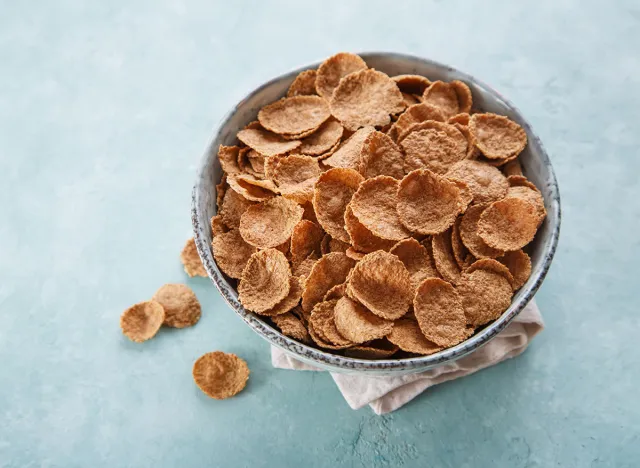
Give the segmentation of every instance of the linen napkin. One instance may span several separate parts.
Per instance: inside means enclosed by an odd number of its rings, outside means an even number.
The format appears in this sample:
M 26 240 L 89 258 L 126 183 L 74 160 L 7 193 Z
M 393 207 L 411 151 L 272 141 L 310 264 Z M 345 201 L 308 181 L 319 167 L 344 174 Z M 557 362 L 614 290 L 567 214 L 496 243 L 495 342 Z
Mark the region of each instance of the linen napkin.
M 508 359 L 519 355 L 525 350 L 533 337 L 543 330 L 544 326 L 543 320 L 535 300 L 531 300 L 519 315 L 501 332 L 487 344 L 466 356 L 451 363 L 416 374 L 386 377 L 371 377 L 356 375 L 333 373 L 331 375 L 351 409 L 358 409 L 368 404 L 376 414 L 380 415 L 394 411 L 410 401 L 432 386 L 451 380 L 460 378 Z M 284 369 L 318 371 L 323 370 L 296 360 L 279 349 L 271 346 L 272 367 Z

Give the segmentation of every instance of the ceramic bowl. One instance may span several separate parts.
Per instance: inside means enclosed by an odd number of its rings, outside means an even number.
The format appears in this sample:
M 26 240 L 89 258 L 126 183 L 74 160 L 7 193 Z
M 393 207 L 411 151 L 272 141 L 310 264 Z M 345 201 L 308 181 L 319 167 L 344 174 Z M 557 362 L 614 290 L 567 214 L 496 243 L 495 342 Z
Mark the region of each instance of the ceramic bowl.
M 362 57 L 370 67 L 380 70 L 391 76 L 401 74 L 419 74 L 434 80 L 461 80 L 468 84 L 472 92 L 474 108 L 507 116 L 521 125 L 528 134 L 528 145 L 520 157 L 524 173 L 543 193 L 547 216 L 529 248 L 532 262 L 532 274 L 524 286 L 514 295 L 511 306 L 496 320 L 467 340 L 460 344 L 429 356 L 379 360 L 366 360 L 343 357 L 302 344 L 282 334 L 259 316 L 245 310 L 238 300 L 238 296 L 233 284 L 218 268 L 212 254 L 211 243 L 210 218 L 216 214 L 216 185 L 221 179 L 221 169 L 217 157 L 218 145 L 235 145 L 237 132 L 256 117 L 261 107 L 282 97 L 297 74 L 306 69 L 318 67 L 318 63 L 308 65 L 275 78 L 252 91 L 227 114 L 217 128 L 200 164 L 192 200 L 192 220 L 197 249 L 210 278 L 228 304 L 258 335 L 295 358 L 320 368 L 332 371 L 376 375 L 385 375 L 420 372 L 458 359 L 487 343 L 508 325 L 523 309 L 539 288 L 551 264 L 558 241 L 560 225 L 560 202 L 558 186 L 548 154 L 528 122 L 515 106 L 497 92 L 472 76 L 448 66 L 423 58 L 393 53 L 362 53 Z

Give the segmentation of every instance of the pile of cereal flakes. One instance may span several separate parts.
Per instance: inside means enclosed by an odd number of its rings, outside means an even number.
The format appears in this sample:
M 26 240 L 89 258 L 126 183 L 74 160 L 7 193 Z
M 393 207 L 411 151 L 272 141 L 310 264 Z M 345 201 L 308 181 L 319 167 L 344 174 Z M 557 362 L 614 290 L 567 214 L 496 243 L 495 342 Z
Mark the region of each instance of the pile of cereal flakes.
M 256 120 L 238 132 L 236 146 L 220 146 L 218 156 L 224 174 L 217 188 L 217 215 L 211 219 L 213 254 L 219 268 L 230 278 L 238 279 L 238 297 L 245 308 L 268 319 L 286 335 L 304 343 L 352 357 L 375 359 L 402 353 L 425 355 L 456 345 L 473 335 L 476 329 L 498 318 L 510 305 L 513 293 L 525 283 L 531 272 L 531 259 L 522 249 L 532 241 L 546 214 L 541 192 L 524 176 L 517 158 L 528 142 L 524 129 L 504 116 L 474 111 L 471 89 L 462 81 L 442 82 L 415 75 L 390 76 L 371 68 L 356 54 L 340 53 L 324 61 L 317 69 L 300 72 L 283 98 L 260 109 Z

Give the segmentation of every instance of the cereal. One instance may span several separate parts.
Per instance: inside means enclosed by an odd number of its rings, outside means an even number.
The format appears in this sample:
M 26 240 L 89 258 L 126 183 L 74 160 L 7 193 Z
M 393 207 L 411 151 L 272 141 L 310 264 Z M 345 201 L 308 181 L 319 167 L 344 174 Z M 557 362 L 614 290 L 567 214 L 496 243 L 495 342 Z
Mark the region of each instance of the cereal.
M 349 244 L 336 239 L 329 236 L 330 237 L 328 243 L 327 248 L 328 252 L 340 252 L 345 253 L 348 248 L 349 248 Z
M 539 216 L 534 205 L 522 199 L 509 197 L 491 204 L 483 211 L 477 224 L 479 237 L 488 245 L 493 248 L 508 251 L 518 250 L 533 240 L 539 224 Z
M 238 165 L 238 156 L 240 149 L 238 146 L 226 146 L 220 145 L 218 152 L 218 159 L 222 168 L 224 172 L 228 175 L 236 173 L 240 173 L 241 171 Z
M 525 185 L 511 186 L 508 190 L 506 196 L 508 198 L 518 198 L 530 203 L 535 207 L 537 215 L 539 219 L 540 224 L 546 216 L 546 210 L 544 204 L 544 200 L 541 194 L 535 186 L 529 182 L 530 185 Z
M 459 123 L 451 123 L 465 138 L 467 142 L 467 146 L 466 159 L 472 159 L 474 160 L 479 158 L 482 156 L 480 152 L 474 144 L 471 134 L 467 126 Z M 490 164 L 492 162 L 484 161 Z
M 473 114 L 470 119 L 469 125 L 469 129 L 476 146 L 479 148 L 483 155 L 490 159 L 507 159 L 518 155 L 523 150 L 527 143 L 527 136 L 525 131 L 516 123 L 503 116 L 489 113 L 483 114 Z
M 231 278 L 241 279 L 242 272 L 250 257 L 256 252 L 256 248 L 245 242 L 238 229 L 234 229 L 214 237 L 212 244 L 213 255 L 220 270 Z
M 361 172 L 366 179 L 372 178 L 381 175 L 389 176 L 398 179 L 402 179 L 404 175 L 404 155 L 400 149 L 390 137 L 383 133 L 376 131 L 369 133 L 362 146 L 360 161 L 361 163 Z
M 280 301 L 274 306 L 268 310 L 256 312 L 261 315 L 274 317 L 288 312 L 299 304 L 302 294 L 304 286 L 304 280 L 296 276 L 292 276 L 289 278 L 290 286 L 289 291 L 286 297 Z
M 451 235 L 449 230 L 432 237 L 432 249 L 435 265 L 437 270 L 444 279 L 455 285 L 459 281 L 461 270 L 454 256 L 451 241 Z
M 446 119 L 464 111 L 461 110 L 456 89 L 449 83 L 439 81 L 435 81 L 427 88 L 423 94 L 423 101 L 432 105 L 440 109 Z
M 410 173 L 400 182 L 397 194 L 397 213 L 403 225 L 409 230 L 423 234 L 436 234 L 444 231 L 452 225 L 462 208 L 463 204 L 460 194 L 460 190 L 455 183 L 426 169 L 420 169 Z
M 531 274 L 531 258 L 520 249 L 532 239 L 546 216 L 544 198 L 536 186 L 523 176 L 518 157 L 527 145 L 526 131 L 502 115 L 477 112 L 469 86 L 460 81 L 443 82 L 416 75 L 389 76 L 371 68 L 359 56 L 343 52 L 327 59 L 318 69 L 300 72 L 282 98 L 257 110 L 258 118 L 239 131 L 237 146 L 219 146 L 218 155 L 223 174 L 215 192 L 217 213 L 211 220 L 212 248 L 216 264 L 225 275 L 239 280 L 238 295 L 244 307 L 261 315 L 293 339 L 360 359 L 385 359 L 400 349 L 408 353 L 431 354 L 469 338 L 475 328 L 495 319 L 509 307 L 513 291 L 523 286 Z M 191 241 L 180 255 L 188 274 L 206 274 Z
M 305 260 L 298 261 L 293 264 L 293 270 L 292 274 L 305 280 L 309 275 L 314 265 L 320 257 L 315 254 L 311 254 L 304 259 Z
M 419 103 L 408 107 L 406 111 L 401 114 L 397 121 L 393 124 L 388 133 L 391 138 L 397 139 L 399 135 L 403 133 L 413 125 L 419 123 L 426 121 L 435 121 L 444 122 L 444 116 L 440 109 L 428 103 Z
M 514 291 L 520 289 L 526 282 L 531 274 L 532 266 L 530 258 L 523 250 L 518 250 L 514 251 L 508 252 L 503 256 L 496 259 L 507 267 L 513 277 L 513 281 L 512 283 Z
M 520 163 L 516 158 L 506 163 L 502 168 L 504 175 L 508 178 L 511 176 L 522 176 L 523 174 L 522 168 Z
M 361 252 L 359 251 L 350 246 L 345 252 L 346 255 L 350 258 L 357 261 L 363 258 L 366 254 L 367 253 Z
M 220 210 L 222 203 L 224 197 L 228 188 L 227 177 L 226 173 L 223 173 L 221 180 L 216 186 L 216 207 L 218 211 Z
M 509 187 L 509 183 L 502 173 L 497 169 L 485 163 L 479 161 L 467 159 L 459 162 L 450 167 L 445 177 L 458 179 L 468 184 L 472 194 L 474 203 L 479 204 L 486 203 L 499 200 L 505 196 Z
M 404 318 L 395 322 L 392 331 L 387 337 L 390 342 L 396 345 L 402 350 L 408 352 L 424 355 L 428 355 L 433 354 L 443 349 L 443 348 L 428 340 L 423 334 L 416 320 L 408 318 Z
M 375 131 L 373 127 L 364 127 L 353 134 L 329 157 L 323 161 L 328 166 L 354 169 L 359 172 L 363 172 L 362 152 L 365 141 L 370 134 Z
M 288 312 L 284 314 L 272 317 L 272 321 L 280 330 L 283 334 L 301 342 L 308 342 L 310 339 L 307 330 L 301 320 L 297 318 L 294 314 Z
M 212 237 L 214 237 L 224 233 L 228 231 L 228 228 L 220 215 L 216 215 L 211 218 L 211 223 Z
M 511 302 L 512 292 L 512 287 L 508 280 L 504 276 L 489 270 L 480 269 L 469 273 L 463 273 L 456 288 L 458 292 L 467 321 L 468 325 L 478 327 L 498 318 L 509 306 Z
M 300 204 L 311 201 L 313 197 L 315 183 L 322 172 L 318 164 L 317 160 L 309 156 L 291 155 L 279 159 L 274 172 L 274 179 L 278 186 L 279 191 L 282 196 L 290 199 Z
M 165 310 L 161 304 L 153 300 L 133 305 L 124 311 L 120 319 L 120 324 L 123 334 L 132 341 L 140 343 L 154 337 L 162 325 L 165 318 Z
M 275 172 L 278 162 L 285 156 L 269 156 L 265 157 L 264 164 L 264 175 L 266 179 L 274 180 L 275 176 Z
M 344 350 L 345 356 L 360 359 L 382 359 L 390 357 L 398 351 L 398 346 L 389 342 L 387 339 L 380 339 L 378 340 L 374 340 L 366 344 L 349 348 Z
M 295 227 L 291 236 L 291 243 L 290 250 L 293 260 L 299 259 L 303 259 L 314 253 L 319 256 L 321 252 L 320 246 L 324 233 L 318 225 L 310 221 L 302 219 Z
M 417 104 L 421 102 L 415 95 L 409 94 L 402 92 L 402 95 L 405 106 L 409 107 L 415 104 Z M 389 125 L 391 124 L 386 124 Z
M 408 310 L 413 294 L 410 275 L 403 263 L 394 255 L 380 250 L 366 255 L 356 264 L 349 278 L 347 289 L 348 296 L 356 300 L 376 315 L 385 319 L 394 320 L 403 316 Z
M 452 87 L 456 94 L 458 102 L 458 113 L 467 114 L 471 111 L 471 108 L 473 103 L 472 94 L 468 86 L 464 82 L 457 80 L 453 80 L 455 81 L 450 82 L 450 86 Z
M 430 251 L 421 244 L 415 238 L 409 238 L 398 242 L 390 251 L 390 253 L 397 256 L 405 266 L 411 277 L 411 283 L 414 290 L 427 278 L 439 276 L 435 266 L 434 260 Z
M 393 81 L 385 74 L 379 71 L 371 69 L 366 69 L 349 74 L 342 78 L 332 94 L 330 101 L 331 112 L 347 129 L 354 130 L 367 126 L 384 126 L 390 122 L 390 114 L 395 114 L 404 110 L 405 106 L 401 92 Z
M 264 177 L 265 167 L 264 168 L 265 161 L 265 157 L 259 153 L 252 149 L 250 149 L 246 155 L 249 163 L 254 173 Z
M 297 148 L 301 145 L 301 141 L 296 140 L 290 141 L 286 140 L 280 136 L 264 130 L 256 129 L 242 129 L 237 135 L 238 139 L 248 146 L 266 157 L 283 155 Z
M 282 197 L 277 197 L 255 205 L 251 206 L 242 214 L 240 222 L 240 233 L 246 242 L 256 247 L 264 249 L 275 247 L 288 241 L 291 236 L 296 225 L 301 221 L 304 210 L 297 203 Z
M 230 187 L 225 193 L 220 212 L 221 219 L 228 228 L 238 228 L 240 224 L 240 220 L 243 213 L 251 206 L 257 203 L 249 200 L 248 200 Z
M 289 294 L 291 273 L 288 260 L 283 253 L 275 249 L 260 250 L 252 255 L 244 268 L 238 288 L 239 300 L 246 309 L 256 312 L 261 312 L 271 309 Z
M 504 251 L 490 247 L 484 241 L 478 234 L 478 223 L 483 212 L 490 205 L 486 204 L 482 204 L 469 207 L 463 216 L 459 228 L 460 237 L 465 247 L 477 258 L 495 258 L 503 255 Z
M 245 361 L 234 354 L 225 353 L 218 351 L 205 354 L 195 361 L 192 372 L 195 383 L 203 393 L 212 398 L 220 400 L 232 397 L 244 389 L 250 373 L 249 369 Z
M 378 176 L 364 181 L 353 195 L 351 202 L 351 208 L 358 221 L 375 235 L 383 239 L 398 241 L 410 236 L 410 231 L 402 224 L 395 207 L 398 202 L 398 188 L 400 184 L 396 179 L 386 176 Z
M 309 320 L 308 327 L 308 332 L 311 338 L 316 345 L 321 348 L 335 350 L 339 350 L 348 348 L 352 345 L 350 344 L 340 346 L 336 345 L 329 342 L 317 332 L 313 325 Z
M 258 119 L 260 123 L 265 129 L 281 135 L 300 135 L 311 130 L 315 130 L 331 116 L 329 107 L 324 99 L 318 96 L 295 96 L 281 99 L 273 103 L 263 107 L 258 114 Z
M 344 217 L 345 227 L 350 239 L 352 246 L 358 251 L 366 254 L 378 250 L 382 250 L 389 251 L 394 245 L 396 241 L 383 239 L 375 235 L 361 223 L 355 215 L 354 216 L 350 203 L 346 208 Z
M 321 302 L 315 305 L 311 313 L 309 322 L 317 334 L 325 341 L 335 346 L 346 347 L 353 345 L 354 343 L 342 336 L 336 327 L 334 316 L 334 309 L 338 301 L 337 299 Z
M 185 244 L 181 252 L 180 257 L 181 261 L 183 264 L 185 272 L 191 277 L 198 276 L 206 277 L 207 273 L 198 254 L 194 238 L 190 238 Z
M 326 153 L 331 150 L 334 146 L 340 142 L 344 129 L 340 123 L 334 119 L 330 119 L 323 123 L 318 130 L 308 137 L 303 140 L 301 146 L 297 149 L 300 153 L 313 156 L 318 156 Z
M 355 170 L 343 168 L 336 168 L 323 173 L 319 178 L 315 186 L 315 191 L 313 199 L 313 205 L 318 220 L 320 224 L 327 233 L 336 238 L 345 242 L 349 242 L 349 237 L 344 226 L 344 213 L 347 205 L 363 180 L 363 177 Z
M 315 212 L 312 202 L 307 202 L 303 204 L 302 205 L 304 211 L 303 215 L 303 219 L 313 222 L 316 224 L 319 224 Z
M 407 136 L 400 140 L 400 144 L 405 153 L 405 172 L 410 172 L 417 169 L 425 168 L 439 174 L 444 174 L 457 162 L 466 158 L 467 141 L 460 131 L 451 125 L 433 121 L 427 121 L 419 124 L 415 124 L 409 128 Z M 420 127 L 430 127 L 416 130 Z
M 439 346 L 446 347 L 454 346 L 470 336 L 470 331 L 466 326 L 466 319 L 458 293 L 450 283 L 438 278 L 428 278 L 422 282 L 418 288 L 413 302 L 415 315 L 419 326 L 425 338 Z
M 421 96 L 427 88 L 431 85 L 431 81 L 425 77 L 418 75 L 405 74 L 401 75 L 397 75 L 392 77 L 392 79 L 397 85 L 401 92 L 411 94 L 416 94 Z
M 454 258 L 460 269 L 464 269 L 468 266 L 467 261 L 470 255 L 468 250 L 463 243 L 460 236 L 459 227 L 462 219 L 463 218 L 459 217 L 454 224 L 451 229 L 451 245 Z
M 347 297 L 342 297 L 336 303 L 334 309 L 334 320 L 336 329 L 342 336 L 353 343 L 360 344 L 374 339 L 381 338 L 389 334 L 393 327 L 393 321 L 383 319 L 368 311 L 365 307 L 358 303 Z
M 368 68 L 363 59 L 354 54 L 348 53 L 338 53 L 323 62 L 318 69 L 315 83 L 315 87 L 318 94 L 328 100 L 330 100 L 335 89 L 343 77 L 354 72 Z
M 335 286 L 328 290 L 323 299 L 323 301 L 329 301 L 335 299 L 339 299 L 345 296 L 346 292 L 346 283 L 342 283 Z
M 228 176 L 228 182 L 231 188 L 240 195 L 242 195 L 245 199 L 253 201 L 262 201 L 274 197 L 279 191 L 272 181 L 258 179 L 251 175 L 247 174 L 233 174 Z
M 199 321 L 201 314 L 201 306 L 194 292 L 188 286 L 181 284 L 166 284 L 158 289 L 152 298 L 155 301 L 161 304 L 165 311 L 164 324 L 170 327 L 183 328 L 195 325 Z
M 473 272 L 477 270 L 484 270 L 493 272 L 501 275 L 507 279 L 513 287 L 514 282 L 514 278 L 510 271 L 505 265 L 494 259 L 490 259 L 481 259 L 476 261 L 468 267 L 464 272 L 468 274 Z
M 302 95 L 315 95 L 316 93 L 315 85 L 316 77 L 316 70 L 310 69 L 311 70 L 306 70 L 298 74 L 290 86 L 287 92 L 287 97 L 290 97 Z
M 345 282 L 349 273 L 355 264 L 355 261 L 349 258 L 343 253 L 336 252 L 326 254 L 314 264 L 312 269 L 306 280 L 305 287 L 302 297 L 302 307 L 304 311 L 311 311 L 315 305 L 322 300 L 325 295 L 332 287 Z
M 468 183 L 458 179 L 446 176 L 446 178 L 452 182 L 457 186 L 460 191 L 461 213 L 464 213 L 473 200 L 473 194 L 470 187 Z
M 469 122 L 470 116 L 469 114 L 465 112 L 466 113 L 460 113 L 448 118 L 447 123 L 454 124 L 459 124 L 463 126 L 468 126 Z

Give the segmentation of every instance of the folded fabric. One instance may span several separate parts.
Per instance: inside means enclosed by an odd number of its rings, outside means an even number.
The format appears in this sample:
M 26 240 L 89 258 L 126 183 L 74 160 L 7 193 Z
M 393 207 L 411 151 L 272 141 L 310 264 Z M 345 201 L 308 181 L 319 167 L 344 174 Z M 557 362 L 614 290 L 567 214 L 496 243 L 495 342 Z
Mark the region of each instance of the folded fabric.
M 335 373 L 331 375 L 349 406 L 354 409 L 358 409 L 368 404 L 376 414 L 380 415 L 396 410 L 419 395 L 431 386 L 468 375 L 480 370 L 521 354 L 527 347 L 532 338 L 544 329 L 543 319 L 536 304 L 533 299 L 508 326 L 487 344 L 466 356 L 451 363 L 419 373 L 396 376 L 384 376 L 380 377 Z M 323 370 L 297 360 L 277 348 L 271 347 L 272 366 L 283 369 L 319 371 Z

